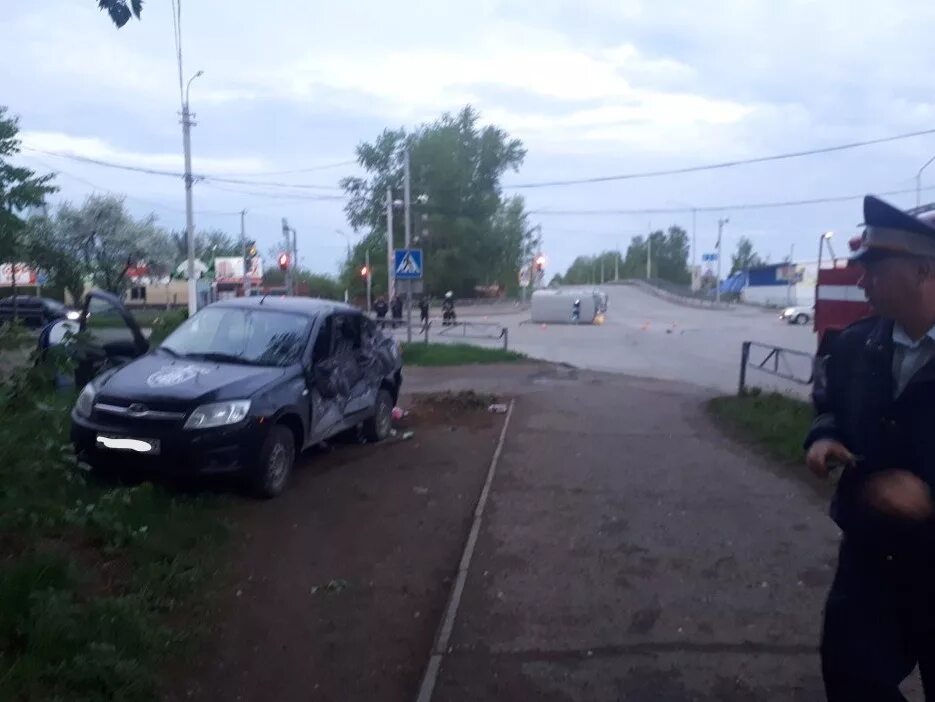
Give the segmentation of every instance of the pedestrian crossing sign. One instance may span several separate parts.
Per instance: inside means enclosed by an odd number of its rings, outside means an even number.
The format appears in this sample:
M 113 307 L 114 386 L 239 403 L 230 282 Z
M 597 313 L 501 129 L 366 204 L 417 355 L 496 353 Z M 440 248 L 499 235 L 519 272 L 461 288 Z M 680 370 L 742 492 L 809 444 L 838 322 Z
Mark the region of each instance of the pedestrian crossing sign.
M 423 258 L 421 249 L 396 249 L 394 258 L 395 278 L 398 280 L 420 280 L 423 276 Z

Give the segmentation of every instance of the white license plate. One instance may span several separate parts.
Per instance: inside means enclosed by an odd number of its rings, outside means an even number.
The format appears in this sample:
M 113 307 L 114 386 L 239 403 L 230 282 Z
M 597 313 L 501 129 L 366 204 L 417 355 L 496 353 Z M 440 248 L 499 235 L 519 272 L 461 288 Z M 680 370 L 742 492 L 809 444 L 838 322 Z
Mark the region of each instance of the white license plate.
M 150 455 L 158 455 L 160 451 L 160 445 L 158 440 L 142 439 L 126 437 L 118 437 L 99 434 L 96 441 L 98 446 L 106 449 L 118 451 L 127 451 Z

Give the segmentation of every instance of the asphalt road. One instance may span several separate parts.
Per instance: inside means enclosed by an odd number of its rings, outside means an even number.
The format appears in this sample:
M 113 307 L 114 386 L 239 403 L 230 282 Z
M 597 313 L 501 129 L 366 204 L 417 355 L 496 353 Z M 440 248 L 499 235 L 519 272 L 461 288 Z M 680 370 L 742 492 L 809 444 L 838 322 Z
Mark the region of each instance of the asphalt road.
M 604 325 L 537 325 L 529 322 L 529 313 L 493 314 L 484 308 L 459 310 L 459 321 L 504 325 L 509 331 L 509 347 L 539 359 L 570 364 L 583 369 L 630 374 L 641 377 L 680 381 L 723 392 L 736 391 L 742 342 L 748 340 L 814 354 L 816 340 L 811 326 L 793 326 L 779 320 L 777 311 L 745 306 L 719 310 L 690 307 L 665 301 L 631 286 L 609 286 L 603 288 L 609 294 L 608 313 Z M 807 395 L 807 387 L 751 371 L 750 384 Z M 440 327 L 436 324 L 431 331 L 433 340 L 463 340 L 493 346 L 503 342 L 459 337 L 464 330 L 455 328 L 438 337 Z M 809 377 L 810 358 L 790 358 L 780 366 L 795 375 Z M 766 352 L 754 351 L 755 362 L 762 360 Z
M 478 368 L 463 380 L 482 390 L 493 387 L 518 396 L 451 638 L 432 699 L 438 702 L 505 700 L 671 702 L 817 702 L 823 698 L 817 649 L 822 607 L 835 562 L 838 531 L 826 515 L 827 489 L 808 479 L 804 468 L 778 467 L 723 436 L 705 414 L 704 403 L 711 392 L 697 386 L 545 366 L 527 368 Z M 452 384 L 444 369 L 423 369 L 412 380 L 409 391 L 429 390 Z

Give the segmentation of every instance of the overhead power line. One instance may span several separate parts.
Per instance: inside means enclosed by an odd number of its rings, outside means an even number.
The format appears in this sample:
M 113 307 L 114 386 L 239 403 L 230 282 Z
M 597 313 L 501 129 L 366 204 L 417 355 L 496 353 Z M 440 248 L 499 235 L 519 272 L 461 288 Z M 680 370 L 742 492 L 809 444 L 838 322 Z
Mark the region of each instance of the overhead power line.
M 734 211 L 781 208 L 861 200 L 867 193 L 860 194 L 824 197 L 809 199 L 723 205 L 716 205 L 692 207 L 664 208 L 606 209 L 594 210 L 559 210 L 545 209 L 531 210 L 526 214 L 542 216 L 580 216 L 605 215 L 681 214 Z M 905 189 L 874 193 L 876 195 L 885 197 L 915 193 L 916 189 Z M 935 186 L 921 188 L 925 191 L 935 190 Z
M 226 175 L 232 177 L 258 177 L 288 175 L 315 172 L 352 165 L 358 165 L 357 159 L 297 169 L 274 171 L 242 172 L 227 173 Z
M 322 201 L 342 201 L 346 199 L 344 195 L 331 195 L 303 193 L 277 192 L 273 192 L 235 188 L 216 184 L 214 180 L 208 180 L 203 184 L 207 187 L 217 190 L 235 194 L 285 200 Z
M 182 172 L 130 165 L 63 152 L 50 151 L 23 146 L 22 150 L 70 160 L 114 169 L 159 176 L 181 178 L 185 176 Z M 193 176 L 198 180 L 255 186 L 278 187 L 315 190 L 341 191 L 340 187 L 332 185 L 302 184 L 237 179 L 224 176 L 197 173 Z
M 822 154 L 847 150 L 921 136 L 935 134 L 935 128 L 881 138 L 832 146 L 745 159 L 688 167 L 577 179 L 524 183 L 504 186 L 508 189 L 525 189 L 597 183 L 626 180 L 642 179 L 728 168 L 740 166 Z

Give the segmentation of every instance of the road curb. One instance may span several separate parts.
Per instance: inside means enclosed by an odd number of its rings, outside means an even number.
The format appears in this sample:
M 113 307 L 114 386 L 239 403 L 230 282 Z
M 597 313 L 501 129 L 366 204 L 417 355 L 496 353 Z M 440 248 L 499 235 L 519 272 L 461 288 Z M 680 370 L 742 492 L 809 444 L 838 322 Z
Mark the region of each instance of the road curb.
M 511 400 L 507 412 L 497 445 L 489 467 L 486 479 L 477 503 L 471 528 L 460 561 L 457 576 L 437 632 L 429 660 L 415 702 L 431 702 L 441 665 L 450 641 L 472 558 L 474 553 L 484 512 L 510 424 L 516 400 Z

